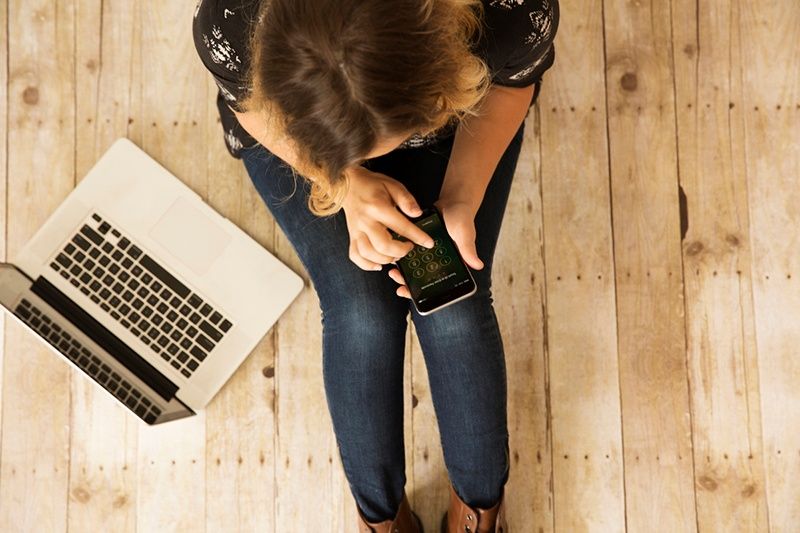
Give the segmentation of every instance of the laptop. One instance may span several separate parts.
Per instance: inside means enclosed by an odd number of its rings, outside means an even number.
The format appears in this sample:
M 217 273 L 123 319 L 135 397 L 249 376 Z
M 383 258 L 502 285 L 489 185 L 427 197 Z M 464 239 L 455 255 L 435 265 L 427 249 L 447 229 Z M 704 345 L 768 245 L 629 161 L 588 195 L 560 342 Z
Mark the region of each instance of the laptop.
M 127 139 L 117 140 L 10 263 L 0 263 L 0 302 L 11 315 L 130 412 L 150 426 L 191 416 L 206 406 L 302 290 L 304 280 L 227 219 L 220 215 L 184 184 Z

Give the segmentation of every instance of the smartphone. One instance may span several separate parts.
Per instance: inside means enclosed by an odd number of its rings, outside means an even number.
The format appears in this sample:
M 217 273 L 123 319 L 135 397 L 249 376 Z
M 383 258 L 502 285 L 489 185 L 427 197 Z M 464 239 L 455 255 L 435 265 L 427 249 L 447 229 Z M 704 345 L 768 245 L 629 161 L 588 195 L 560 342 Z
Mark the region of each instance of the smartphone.
M 476 282 L 449 235 L 440 212 L 434 205 L 423 210 L 422 215 L 410 219 L 434 240 L 435 246 L 430 249 L 417 245 L 405 256 L 394 263 L 402 274 L 410 293 L 412 302 L 420 315 L 427 315 L 468 297 L 476 292 Z M 394 239 L 404 241 L 410 240 L 389 229 Z

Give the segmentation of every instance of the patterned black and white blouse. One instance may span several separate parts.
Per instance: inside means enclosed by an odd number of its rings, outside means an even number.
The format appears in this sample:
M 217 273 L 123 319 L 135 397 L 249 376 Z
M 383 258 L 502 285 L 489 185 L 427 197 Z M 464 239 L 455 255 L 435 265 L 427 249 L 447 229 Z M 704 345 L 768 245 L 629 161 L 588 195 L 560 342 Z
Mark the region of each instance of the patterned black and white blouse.
M 494 84 L 513 87 L 525 87 L 536 83 L 553 64 L 555 56 L 554 40 L 559 20 L 559 0 L 482 0 L 484 5 L 483 34 L 474 51 L 488 63 Z M 193 19 L 193 37 L 196 49 L 204 65 L 211 73 L 219 89 L 216 100 L 224 132 L 225 144 L 232 156 L 239 159 L 241 149 L 256 145 L 257 141 L 244 130 L 228 106 L 239 111 L 237 101 L 245 96 L 249 90 L 248 83 L 244 78 L 249 58 L 246 42 L 247 28 L 256 15 L 260 0 L 198 0 Z M 424 146 L 453 133 L 453 121 L 447 125 L 425 136 L 414 134 L 397 148 L 412 148 Z

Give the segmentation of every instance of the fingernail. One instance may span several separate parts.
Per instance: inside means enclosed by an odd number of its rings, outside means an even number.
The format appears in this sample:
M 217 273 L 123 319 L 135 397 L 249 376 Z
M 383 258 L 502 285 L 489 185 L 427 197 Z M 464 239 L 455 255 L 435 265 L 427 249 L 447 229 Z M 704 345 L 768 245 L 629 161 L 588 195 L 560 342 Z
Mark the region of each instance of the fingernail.
M 375 267 L 373 267 L 373 270 L 378 271 L 382 270 L 382 265 L 378 265 Z

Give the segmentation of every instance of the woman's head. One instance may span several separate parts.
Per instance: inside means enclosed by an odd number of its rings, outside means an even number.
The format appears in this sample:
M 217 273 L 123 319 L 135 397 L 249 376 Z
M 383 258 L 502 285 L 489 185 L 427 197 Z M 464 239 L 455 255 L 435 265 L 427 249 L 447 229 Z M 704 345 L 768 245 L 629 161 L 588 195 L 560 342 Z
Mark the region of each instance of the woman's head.
M 374 2 L 355 0 L 264 0 L 250 37 L 252 92 L 243 107 L 260 113 L 294 143 L 305 169 L 317 169 L 303 174 L 312 183 L 308 207 L 320 217 L 337 211 L 346 192 L 343 169 L 390 151 L 414 133 L 426 133 L 472 114 L 490 86 L 486 64 L 471 51 L 480 27 L 482 8 L 481 0 L 383 0 Z

